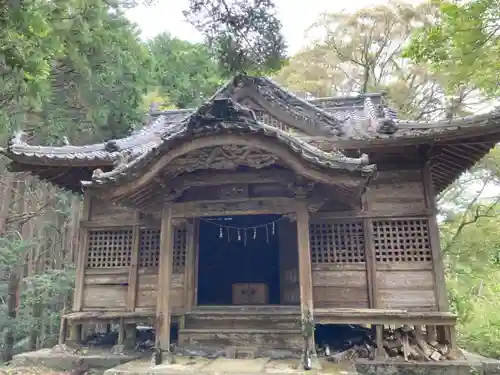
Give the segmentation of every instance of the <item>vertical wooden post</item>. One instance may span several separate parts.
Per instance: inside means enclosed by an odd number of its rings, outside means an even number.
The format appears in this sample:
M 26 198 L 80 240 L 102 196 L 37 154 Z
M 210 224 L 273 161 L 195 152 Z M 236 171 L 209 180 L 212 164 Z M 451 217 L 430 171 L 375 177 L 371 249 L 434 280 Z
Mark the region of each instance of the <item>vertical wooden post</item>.
M 299 199 L 296 203 L 297 229 L 298 254 L 299 276 L 300 302 L 302 319 L 313 319 L 313 311 L 314 307 L 313 302 L 312 272 L 311 265 L 310 241 L 309 234 L 309 214 L 306 200 Z M 315 351 L 314 338 L 314 334 L 309 340 L 308 344 L 311 351 Z
M 442 257 L 439 232 L 436 215 L 437 211 L 435 196 L 432 181 L 431 170 L 430 172 L 429 162 L 427 162 L 422 170 L 422 174 L 426 204 L 428 209 L 432 210 L 433 214 L 428 219 L 430 241 L 432 256 L 432 263 L 434 278 L 436 299 L 439 312 L 440 311 L 448 311 L 449 308 L 446 290 L 444 271 L 444 263 Z
M 383 332 L 384 326 L 380 324 L 379 325 L 375 325 L 376 335 L 376 344 L 377 346 L 375 355 L 377 359 L 385 359 L 385 354 L 386 354 L 385 350 L 383 346 Z
M 200 239 L 200 219 L 195 217 L 194 222 L 194 236 L 195 240 L 194 247 L 194 259 L 193 263 L 194 267 L 194 276 L 193 295 L 194 293 L 193 302 L 193 306 L 198 306 L 198 287 L 199 265 L 199 261 Z
M 171 321 L 170 302 L 171 286 L 172 282 L 173 242 L 172 207 L 169 203 L 162 209 L 161 222 L 160 249 L 158 284 L 157 293 L 156 332 L 156 343 L 157 349 L 168 352 L 170 344 L 170 325 Z
M 191 311 L 193 305 L 195 301 L 194 291 L 195 259 L 195 244 L 196 240 L 195 235 L 195 225 L 192 219 L 189 219 L 186 225 L 186 250 L 185 279 L 185 307 L 187 312 Z
M 87 255 L 88 232 L 86 227 L 80 227 L 78 240 L 79 242 L 76 268 L 75 287 L 73 298 L 73 307 L 72 309 L 74 312 L 81 311 L 83 306 L 83 295 L 85 271 L 85 267 Z M 88 221 L 90 218 L 92 199 L 89 191 L 85 191 L 84 195 L 83 210 L 81 220 Z
M 372 219 L 365 218 L 363 224 L 364 233 L 365 251 L 366 271 L 367 285 L 369 301 L 369 308 L 379 308 L 378 297 L 378 292 L 376 278 L 376 262 L 374 249 L 373 244 L 373 236 Z
M 74 343 L 78 343 L 77 344 L 81 343 L 83 329 L 83 325 L 80 323 L 73 323 L 70 330 L 69 335 L 69 340 Z
M 67 327 L 68 329 L 67 318 L 63 316 L 61 317 L 60 326 L 58 340 L 58 345 L 62 345 L 65 344 L 67 335 Z
M 427 334 L 426 339 L 429 344 L 434 345 L 437 341 L 437 335 L 436 326 L 434 325 L 427 325 L 426 328 L 426 332 Z
M 133 228 L 132 241 L 132 247 L 131 262 L 129 268 L 128 284 L 127 299 L 127 309 L 130 311 L 134 311 L 136 307 L 138 284 L 137 286 L 138 278 L 138 270 L 140 238 L 139 212 L 136 210 L 135 217 L 135 223 Z
M 119 322 L 118 331 L 117 345 L 124 345 L 125 337 L 125 327 L 124 318 L 120 318 Z

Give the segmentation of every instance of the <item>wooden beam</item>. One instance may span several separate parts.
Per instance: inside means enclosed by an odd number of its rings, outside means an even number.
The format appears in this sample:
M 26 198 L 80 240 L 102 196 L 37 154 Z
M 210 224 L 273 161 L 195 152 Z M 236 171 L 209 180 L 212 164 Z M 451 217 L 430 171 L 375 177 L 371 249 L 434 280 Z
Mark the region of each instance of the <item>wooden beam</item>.
M 75 280 L 75 290 L 73 296 L 73 303 L 72 312 L 81 311 L 83 306 L 85 267 L 88 249 L 88 230 L 84 227 L 80 227 L 78 241 L 78 250 Z M 91 213 L 92 197 L 87 190 L 84 194 L 84 198 L 82 214 L 81 216 L 82 220 L 89 220 Z
M 296 209 L 297 223 L 298 260 L 299 272 L 299 281 L 300 297 L 301 315 L 303 320 L 314 319 L 313 312 L 314 308 L 313 293 L 311 258 L 310 246 L 309 223 L 309 214 L 306 200 L 297 200 L 295 205 Z M 308 341 L 309 350 L 314 351 L 314 334 Z
M 369 308 L 379 308 L 378 297 L 378 291 L 376 279 L 376 266 L 375 251 L 373 241 L 373 236 L 372 219 L 365 218 L 363 222 L 364 232 L 365 252 L 365 256 L 366 272 L 369 303 Z
M 172 278 L 173 246 L 173 239 L 174 235 L 172 223 L 172 205 L 167 205 L 162 209 L 161 223 L 160 248 L 158 274 L 156 326 L 156 347 L 163 351 L 169 351 L 170 343 L 170 334 L 171 312 L 170 299 Z
M 256 171 L 240 172 L 208 171 L 199 171 L 180 176 L 174 180 L 172 186 L 175 187 L 180 187 L 213 186 L 217 186 L 229 184 L 253 184 L 276 183 L 282 183 L 287 184 L 296 179 L 296 174 L 288 170 L 270 169 L 265 169 Z
M 195 250 L 196 236 L 194 219 L 187 222 L 186 227 L 186 249 L 185 278 L 184 284 L 185 298 L 185 307 L 187 312 L 191 311 L 194 301 L 194 281 L 195 264 L 194 260 L 195 254 Z
M 439 311 L 448 311 L 449 307 L 448 302 L 445 283 L 444 269 L 444 265 L 441 252 L 440 237 L 436 214 L 428 216 L 428 220 L 430 241 L 432 255 L 433 273 L 435 286 L 434 286 L 437 304 Z M 422 177 L 427 208 L 436 211 L 436 200 L 433 188 L 432 177 L 428 161 L 422 170 Z
M 276 197 L 269 197 L 267 198 L 248 198 L 244 200 L 208 201 L 177 203 L 172 203 L 172 216 L 177 218 L 188 217 L 199 217 L 213 216 L 236 215 L 277 214 L 290 213 L 294 211 L 294 200 L 290 198 Z
M 265 111 L 272 117 L 280 122 L 284 125 L 290 126 L 300 130 L 310 136 L 324 136 L 327 132 L 324 130 L 318 130 L 318 128 L 314 126 L 310 126 L 308 123 L 301 119 L 297 119 L 294 115 L 280 108 L 276 108 L 272 103 L 262 97 L 262 95 L 255 91 L 255 89 L 249 87 L 245 87 L 238 92 L 236 96 L 237 100 L 239 101 L 245 98 L 249 99 L 256 105 Z
M 286 163 L 287 166 L 297 174 L 312 180 L 330 185 L 337 185 L 356 186 L 363 179 L 361 175 L 357 178 L 351 174 L 347 173 L 336 173 L 332 170 L 328 171 L 321 171 L 310 166 L 301 156 L 294 152 L 287 146 L 267 137 L 255 135 L 248 135 L 244 137 L 232 134 L 225 134 L 223 135 L 209 136 L 200 138 L 196 138 L 173 148 L 167 153 L 154 162 L 147 168 L 135 179 L 131 182 L 120 186 L 116 186 L 109 190 L 109 198 L 114 199 L 121 199 L 125 196 L 128 196 L 154 182 L 155 177 L 159 175 L 169 164 L 177 158 L 197 150 L 209 147 L 223 146 L 228 145 L 237 145 L 253 147 L 271 153 Z
M 199 260 L 200 240 L 199 242 L 200 234 L 200 219 L 195 217 L 194 222 L 195 225 L 194 230 L 195 228 L 194 236 L 195 240 L 194 253 L 194 259 L 193 263 L 194 267 L 194 283 L 193 294 L 194 292 L 193 301 L 193 306 L 198 306 L 198 286 L 199 278 L 198 280 L 199 270 Z
M 129 202 L 137 206 L 141 205 L 146 206 L 152 202 L 152 204 L 165 201 L 174 200 L 171 198 L 166 198 L 174 191 L 179 195 L 187 190 L 194 187 L 215 186 L 221 186 L 231 184 L 265 184 L 272 183 L 281 184 L 285 186 L 297 179 L 297 175 L 288 170 L 263 170 L 244 172 L 204 171 L 200 170 L 195 172 L 188 173 L 175 178 L 168 184 L 161 182 L 169 180 L 159 178 L 155 183 L 128 196 L 124 197 L 124 201 Z
M 140 225 L 135 224 L 133 228 L 132 239 L 132 246 L 131 263 L 129 267 L 128 283 L 127 300 L 127 309 L 130 311 L 134 311 L 136 307 L 137 296 L 138 286 L 138 270 L 140 239 Z M 134 221 L 137 222 L 139 221 L 139 213 L 140 212 L 136 211 Z
M 320 222 L 324 220 L 335 220 L 365 218 L 375 218 L 398 219 L 422 217 L 427 217 L 436 213 L 435 209 L 426 209 L 417 211 L 413 210 L 389 211 L 374 211 L 370 210 L 358 211 L 347 211 L 325 212 L 316 212 L 311 214 L 310 221 L 313 222 Z

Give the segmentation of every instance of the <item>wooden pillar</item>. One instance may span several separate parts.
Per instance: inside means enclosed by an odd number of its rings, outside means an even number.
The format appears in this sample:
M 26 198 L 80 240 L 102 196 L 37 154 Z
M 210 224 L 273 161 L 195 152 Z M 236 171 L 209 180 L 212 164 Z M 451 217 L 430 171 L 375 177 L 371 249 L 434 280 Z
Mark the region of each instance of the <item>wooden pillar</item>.
M 65 344 L 67 335 L 68 326 L 68 322 L 66 317 L 62 316 L 61 319 L 60 323 L 60 327 L 58 339 L 58 345 L 62 345 Z
M 115 344 L 122 346 L 120 345 L 124 345 L 125 337 L 125 325 L 123 317 L 122 319 L 121 317 L 119 322 L 118 329 L 118 334 L 117 343 Z
M 296 203 L 297 229 L 298 256 L 299 276 L 300 301 L 301 311 L 301 316 L 303 320 L 313 319 L 313 311 L 314 307 L 313 302 L 312 272 L 311 265 L 310 240 L 309 235 L 309 214 L 306 200 L 299 199 Z M 315 348 L 314 341 L 314 335 L 308 340 L 308 345 L 311 352 L 314 352 Z
M 429 166 L 429 162 L 427 162 L 422 171 L 423 182 L 427 208 L 432 210 L 433 214 L 428 219 L 430 241 L 432 256 L 432 262 L 435 287 L 435 292 L 438 310 L 441 311 L 448 311 L 449 309 L 448 300 L 446 290 L 444 270 L 444 265 L 441 250 L 439 231 L 437 220 L 437 210 L 435 196 L 432 181 L 431 172 Z
M 73 343 L 80 344 L 82 340 L 83 326 L 82 324 L 78 323 L 74 323 L 70 325 L 69 334 L 69 340 Z
M 386 354 L 385 350 L 383 346 L 383 334 L 384 326 L 380 324 L 379 325 L 375 325 L 376 337 L 376 346 L 377 346 L 375 355 L 377 359 L 385 359 L 385 354 Z
M 169 203 L 163 208 L 161 218 L 160 253 L 159 259 L 157 297 L 156 322 L 156 346 L 158 350 L 165 351 L 169 351 L 170 341 L 170 325 L 171 321 L 170 300 L 172 278 L 173 246 L 173 242 L 172 207 Z
M 426 339 L 429 344 L 434 345 L 436 344 L 437 340 L 437 335 L 436 326 L 434 325 L 427 325 L 426 328 L 426 332 L 427 334 Z
M 369 308 L 379 308 L 378 297 L 378 292 L 376 280 L 376 264 L 375 253 L 373 245 L 373 234 L 372 219 L 365 218 L 363 224 L 364 235 L 365 249 L 365 255 L 366 273 L 369 304 Z
M 138 270 L 140 239 L 139 213 L 140 212 L 136 211 L 135 216 L 135 224 L 133 228 L 132 241 L 132 249 L 131 260 L 129 268 L 128 282 L 127 301 L 127 311 L 134 311 L 136 307 L 137 298 L 138 282 Z
M 80 225 L 78 240 L 78 251 L 76 267 L 75 284 L 75 288 L 73 296 L 73 305 L 72 310 L 75 312 L 81 311 L 83 306 L 83 294 L 85 271 L 85 267 L 87 255 L 88 232 L 87 228 Z M 81 221 L 87 221 L 90 219 L 91 207 L 91 196 L 89 191 L 85 191 L 84 195 L 83 210 L 81 218 Z
M 125 325 L 125 338 L 124 343 L 125 349 L 132 350 L 135 348 L 136 338 L 136 324 L 134 323 L 130 323 Z
M 195 240 L 193 252 L 194 256 L 193 265 L 194 274 L 193 294 L 194 294 L 193 299 L 193 306 L 198 306 L 198 287 L 199 265 L 199 251 L 200 243 L 199 245 L 200 235 L 200 219 L 195 217 L 194 222 L 194 236 Z
M 185 307 L 187 312 L 191 311 L 192 307 L 195 302 L 195 290 L 194 286 L 195 282 L 195 243 L 197 239 L 195 236 L 195 224 L 191 218 L 186 225 L 186 249 L 185 278 Z

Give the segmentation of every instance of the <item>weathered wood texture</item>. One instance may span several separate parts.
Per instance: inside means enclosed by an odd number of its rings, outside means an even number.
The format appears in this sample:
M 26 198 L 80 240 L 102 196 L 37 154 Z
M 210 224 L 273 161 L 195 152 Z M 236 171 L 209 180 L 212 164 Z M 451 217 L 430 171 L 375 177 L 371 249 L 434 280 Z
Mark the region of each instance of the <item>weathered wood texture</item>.
M 254 347 L 274 349 L 285 349 L 300 352 L 303 348 L 303 338 L 299 330 L 277 330 L 273 331 L 266 329 L 260 329 L 256 330 L 244 329 L 239 330 L 233 329 L 227 330 L 223 329 L 213 330 L 203 330 L 184 330 L 179 337 L 180 344 L 205 345 L 217 346 L 223 348 L 230 346 Z
M 300 351 L 303 347 L 303 340 L 300 327 L 300 311 L 298 306 L 278 306 L 272 307 L 268 306 L 240 307 L 221 307 L 198 308 L 185 315 L 184 325 L 179 332 L 179 340 L 181 344 L 202 344 L 217 345 L 223 348 L 230 346 L 250 346 L 254 347 L 295 350 Z
M 87 237 L 85 266 L 85 278 L 83 296 L 83 310 L 101 309 L 116 310 L 145 311 L 156 310 L 160 253 L 160 228 L 138 227 L 139 215 L 133 210 L 129 210 L 108 204 L 95 198 L 91 198 L 89 219 L 86 226 Z M 172 312 L 176 313 L 183 310 L 187 302 L 187 295 L 185 291 L 185 281 L 187 249 L 187 229 L 185 223 L 175 227 L 173 242 L 172 267 L 173 271 L 170 296 Z M 137 283 L 134 289 L 130 287 L 129 281 Z M 134 230 L 138 231 L 137 235 Z
M 115 227 L 133 225 L 135 221 L 135 210 L 127 208 L 121 206 L 113 205 L 106 201 L 92 196 L 90 204 L 90 211 L 89 220 L 92 226 L 98 227 L 101 226 L 117 226 Z
M 421 178 L 421 169 L 413 170 L 389 171 L 380 171 L 370 184 L 365 197 L 366 206 L 364 210 L 380 213 L 389 213 L 395 216 L 399 216 L 403 215 L 414 216 L 426 211 L 426 203 L 423 184 Z
M 95 270 L 97 269 L 86 270 L 85 277 L 84 297 L 83 310 L 101 309 L 103 308 L 111 310 L 125 310 L 127 306 L 126 301 L 128 286 L 128 268 L 115 268 L 117 269 Z M 137 303 L 134 310 L 138 311 L 155 310 L 156 306 L 158 279 L 158 269 L 139 269 L 138 282 Z M 184 297 L 184 274 L 177 273 L 172 275 L 171 292 L 171 301 L 173 309 L 177 312 L 180 311 L 185 304 Z
M 336 308 L 351 307 L 369 307 L 366 271 L 363 221 L 355 219 L 350 220 L 326 220 L 310 224 L 310 232 L 314 303 L 314 307 L 332 307 Z
M 140 270 L 139 274 L 138 297 L 137 310 L 148 309 L 155 309 L 157 299 L 158 277 L 157 270 Z M 184 284 L 184 274 L 174 273 L 172 276 L 170 296 L 170 302 L 173 312 L 180 312 L 185 305 Z
M 296 223 L 287 220 L 283 220 L 278 223 L 277 229 L 279 240 L 280 273 L 281 291 L 280 296 L 281 304 L 290 305 L 298 305 L 300 301 L 298 266 L 297 230 Z
M 376 280 L 378 287 L 378 297 L 379 308 L 386 309 L 402 309 L 410 311 L 433 311 L 437 310 L 437 306 L 431 262 L 419 262 L 415 263 L 387 264 L 377 264 Z
M 426 207 L 422 182 L 401 183 L 402 186 L 414 186 L 406 192 L 396 191 L 396 196 L 408 196 L 400 203 L 390 203 L 389 196 L 393 193 L 388 184 L 388 175 L 383 173 L 383 185 L 378 185 L 378 192 L 374 195 L 372 187 L 368 209 L 376 208 L 377 212 L 384 209 L 390 210 L 394 213 L 393 217 L 385 217 L 369 219 L 354 218 L 326 219 L 324 213 L 316 215 L 323 219 L 314 218 L 310 226 L 311 248 L 311 257 L 313 264 L 313 279 L 315 308 L 355 308 L 406 309 L 410 311 L 432 311 L 437 309 L 435 278 L 433 272 L 432 242 L 430 236 L 430 225 L 428 217 L 419 215 Z M 378 202 L 373 202 L 374 198 L 387 204 L 388 209 Z M 353 212 L 352 216 L 362 216 Z M 406 204 L 411 200 L 411 207 Z M 386 193 L 378 195 L 382 190 Z
M 326 307 L 339 308 L 345 308 L 349 307 L 364 308 L 368 307 L 368 293 L 365 263 L 361 264 L 331 264 L 313 265 L 314 306 L 320 308 Z

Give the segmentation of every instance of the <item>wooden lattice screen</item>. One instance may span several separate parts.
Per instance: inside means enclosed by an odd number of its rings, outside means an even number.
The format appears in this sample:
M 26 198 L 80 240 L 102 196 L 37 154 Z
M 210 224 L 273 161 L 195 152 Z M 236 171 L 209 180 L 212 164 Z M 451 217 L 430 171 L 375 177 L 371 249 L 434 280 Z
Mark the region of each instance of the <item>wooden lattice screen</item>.
M 86 267 L 89 268 L 111 268 L 128 267 L 131 261 L 133 241 L 132 229 L 121 229 L 119 230 L 92 230 L 88 232 L 88 249 Z
M 365 262 L 365 249 L 363 223 L 362 221 L 339 222 L 331 222 L 326 222 L 310 224 L 310 236 L 311 258 L 312 263 L 356 263 Z
M 160 237 L 160 229 L 141 229 L 140 234 L 139 261 L 139 267 L 146 268 L 158 267 L 159 261 Z M 174 229 L 173 260 L 173 273 L 183 273 L 186 261 L 186 225 L 180 225 Z
M 375 256 L 376 261 L 384 263 L 401 262 L 424 262 L 431 261 L 431 250 L 429 236 L 428 219 L 421 219 L 373 220 L 373 236 Z

